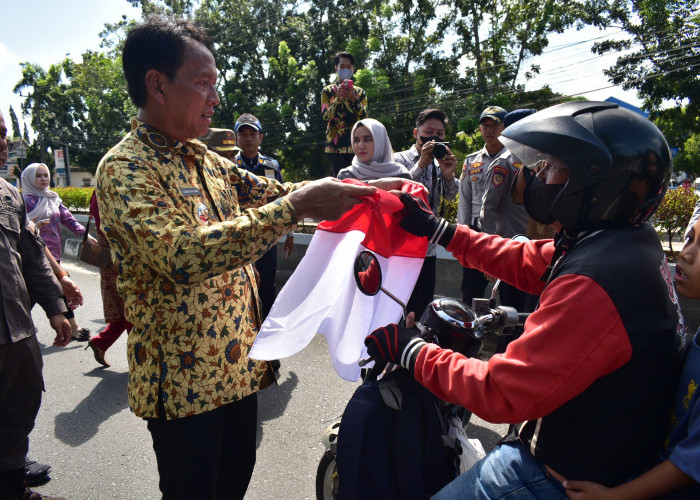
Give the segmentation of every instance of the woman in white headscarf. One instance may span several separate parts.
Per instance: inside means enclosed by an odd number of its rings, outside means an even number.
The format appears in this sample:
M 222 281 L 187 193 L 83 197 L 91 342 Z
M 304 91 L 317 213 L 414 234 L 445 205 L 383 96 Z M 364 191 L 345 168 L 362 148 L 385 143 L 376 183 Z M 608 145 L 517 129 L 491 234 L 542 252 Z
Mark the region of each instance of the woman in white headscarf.
M 388 177 L 397 177 L 411 179 L 411 174 L 404 166 L 394 161 L 393 150 L 386 129 L 382 123 L 374 119 L 366 118 L 355 123 L 351 135 L 352 147 L 355 155 L 350 166 L 341 170 L 338 174 L 338 179 L 352 178 L 362 180 L 367 180 Z
M 75 218 L 63 204 L 57 193 L 49 189 L 50 183 L 50 173 L 48 167 L 42 163 L 31 163 L 21 173 L 22 193 L 26 207 L 28 219 L 34 222 L 40 230 L 40 236 L 57 262 L 61 261 L 61 242 L 60 225 L 62 224 L 70 230 L 77 236 L 83 236 L 86 230 Z M 73 338 L 80 341 L 89 341 L 90 332 L 88 329 L 79 327 L 69 307 L 66 315 L 73 329 Z M 95 243 L 94 237 L 88 236 Z

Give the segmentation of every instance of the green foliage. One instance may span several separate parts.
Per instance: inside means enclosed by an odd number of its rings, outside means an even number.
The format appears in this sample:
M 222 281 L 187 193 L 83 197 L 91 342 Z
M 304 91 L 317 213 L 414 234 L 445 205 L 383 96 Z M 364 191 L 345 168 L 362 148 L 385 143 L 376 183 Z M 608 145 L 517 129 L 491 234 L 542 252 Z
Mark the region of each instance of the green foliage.
M 614 66 L 605 71 L 611 82 L 626 89 L 635 89 L 645 101 L 644 108 L 655 111 L 651 118 L 661 129 L 672 146 L 681 147 L 690 134 L 700 131 L 700 87 L 697 76 L 700 63 L 700 21 L 698 0 L 639 0 L 632 2 L 617 0 L 608 0 L 583 4 L 582 10 L 593 9 L 581 18 L 600 27 L 616 26 L 625 31 L 628 36 L 604 41 L 594 45 L 594 52 L 602 53 L 630 50 L 618 58 Z M 669 109 L 669 103 L 676 106 Z
M 89 210 L 89 204 L 94 188 L 82 188 L 74 187 L 60 188 L 52 188 L 59 196 L 65 206 L 71 210 L 77 209 L 84 210 Z
M 12 106 L 10 106 L 9 111 L 9 115 L 12 127 L 12 132 L 9 138 L 13 139 L 17 139 L 21 138 L 21 131 L 18 118 Z
M 446 111 L 451 120 L 446 133 L 459 160 L 482 145 L 480 137 L 473 134 L 480 111 L 488 104 L 498 104 L 510 109 L 517 107 L 541 108 L 566 99 L 547 88 L 527 93 L 516 83 L 537 73 L 537 67 L 524 67 L 526 58 L 543 52 L 549 33 L 559 32 L 576 22 L 579 11 L 563 0 L 525 3 L 514 0 L 335 0 L 284 1 L 253 0 L 127 0 L 145 15 L 160 13 L 192 18 L 206 29 L 215 44 L 221 102 L 212 125 L 231 129 L 239 115 L 250 112 L 260 119 L 264 129 L 263 152 L 278 158 L 288 181 L 326 176 L 329 167 L 323 151 L 325 127 L 320 108 L 321 89 L 336 79 L 332 55 L 347 49 L 356 57 L 355 84 L 368 91 L 368 114 L 386 125 L 395 151 L 406 149 L 415 141 L 412 134 L 419 111 L 436 106 Z M 29 151 L 47 164 L 46 146 L 69 145 L 73 163 L 93 172 L 100 157 L 123 136 L 135 111 L 127 98 L 119 54 L 129 22 L 123 19 L 107 25 L 101 35 L 106 52 L 85 52 L 80 63 L 68 59 L 47 69 L 26 63 L 16 90 L 28 93 L 23 110 L 30 117 L 39 138 Z M 466 61 L 467 71 L 460 71 Z
M 700 133 L 696 132 L 688 137 L 684 143 L 679 153 L 674 160 L 674 165 L 675 169 L 687 172 L 693 175 L 694 178 L 700 176 Z
M 661 204 L 654 215 L 654 221 L 656 226 L 667 233 L 671 252 L 673 252 L 672 241 L 675 234 L 679 232 L 683 232 L 688 225 L 698 199 L 697 195 L 691 188 L 679 188 L 668 190 Z

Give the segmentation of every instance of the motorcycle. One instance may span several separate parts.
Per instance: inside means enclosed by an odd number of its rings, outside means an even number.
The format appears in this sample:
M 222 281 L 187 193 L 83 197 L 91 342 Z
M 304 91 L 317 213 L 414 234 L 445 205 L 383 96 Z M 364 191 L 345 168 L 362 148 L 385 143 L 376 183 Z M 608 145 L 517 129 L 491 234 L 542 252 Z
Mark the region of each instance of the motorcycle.
M 512 307 L 496 305 L 496 295 L 501 280 L 496 280 L 489 298 L 478 298 L 473 300 L 472 307 L 467 307 L 460 301 L 448 298 L 439 298 L 432 301 L 426 308 L 416 326 L 425 340 L 460 353 L 468 357 L 477 357 L 481 352 L 486 335 L 501 335 L 504 328 L 522 325 L 529 314 L 519 312 Z M 338 499 L 337 441 L 341 418 L 337 417 L 323 432 L 322 441 L 326 448 L 317 468 L 316 481 L 316 497 L 320 500 Z M 362 251 L 357 257 L 354 263 L 354 276 L 357 286 L 363 294 L 373 296 L 381 292 L 387 295 L 401 306 L 404 312 L 402 322 L 407 316 L 406 305 L 382 286 L 382 274 L 379 261 L 372 252 Z M 465 430 L 472 413 L 460 406 L 444 403 L 442 414 L 459 417 Z M 386 370 L 391 370 L 394 365 L 377 363 L 368 368 L 362 368 L 362 381 L 375 380 Z M 359 360 L 360 366 L 368 365 L 373 359 Z

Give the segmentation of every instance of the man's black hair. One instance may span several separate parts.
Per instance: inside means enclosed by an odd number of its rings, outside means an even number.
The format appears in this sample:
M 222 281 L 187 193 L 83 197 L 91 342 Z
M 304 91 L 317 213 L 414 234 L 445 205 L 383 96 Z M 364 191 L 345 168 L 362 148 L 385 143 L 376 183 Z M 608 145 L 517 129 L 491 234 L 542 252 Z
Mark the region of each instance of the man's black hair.
M 334 55 L 334 58 L 335 66 L 339 65 L 340 58 L 346 58 L 350 60 L 352 65 L 354 66 L 355 64 L 355 59 L 353 55 L 348 52 L 339 52 Z
M 122 64 L 127 84 L 128 92 L 133 103 L 140 108 L 146 104 L 147 92 L 145 81 L 145 75 L 149 70 L 154 69 L 164 73 L 171 82 L 175 78 L 177 71 L 184 62 L 184 56 L 187 42 L 194 41 L 202 44 L 213 54 L 213 45 L 211 40 L 203 29 L 189 20 L 177 19 L 159 15 L 147 17 L 143 23 L 139 24 L 129 32 L 124 45 L 122 57 Z
M 449 120 L 445 112 L 439 109 L 433 109 L 425 109 L 419 114 L 416 120 L 416 128 L 420 127 L 423 124 L 430 119 L 436 119 L 442 122 L 444 126 L 447 126 Z

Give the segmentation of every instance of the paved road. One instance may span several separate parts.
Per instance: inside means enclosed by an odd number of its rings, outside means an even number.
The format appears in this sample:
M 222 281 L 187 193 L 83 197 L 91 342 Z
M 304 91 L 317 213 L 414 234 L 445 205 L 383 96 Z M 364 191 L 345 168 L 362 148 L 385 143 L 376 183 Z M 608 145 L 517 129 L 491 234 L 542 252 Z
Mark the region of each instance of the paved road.
M 129 411 L 126 390 L 127 378 L 126 337 L 121 337 L 106 355 L 112 366 L 105 370 L 95 362 L 90 351 L 84 351 L 85 343 L 72 342 L 67 348 L 51 347 L 52 335 L 43 311 L 36 307 L 33 313 L 44 356 L 44 374 L 46 390 L 35 428 L 30 437 L 30 458 L 53 465 L 52 480 L 36 490 L 44 494 L 61 495 L 73 500 L 132 499 L 144 500 L 160 498 L 155 457 L 145 423 Z M 342 381 L 332 369 L 323 338 L 317 336 L 310 346 L 292 358 L 283 360 L 279 384 L 260 393 L 257 464 L 246 498 L 253 500 L 283 499 L 290 500 L 315 498 L 315 480 L 316 466 L 324 450 L 319 437 L 329 421 L 341 413 L 357 384 Z M 98 275 L 91 267 L 75 262 L 63 262 L 86 297 L 86 304 L 75 312 L 80 324 L 95 331 L 104 327 Z M 481 439 L 486 448 L 492 447 L 506 426 L 494 426 L 478 421 L 470 425 L 470 435 Z

